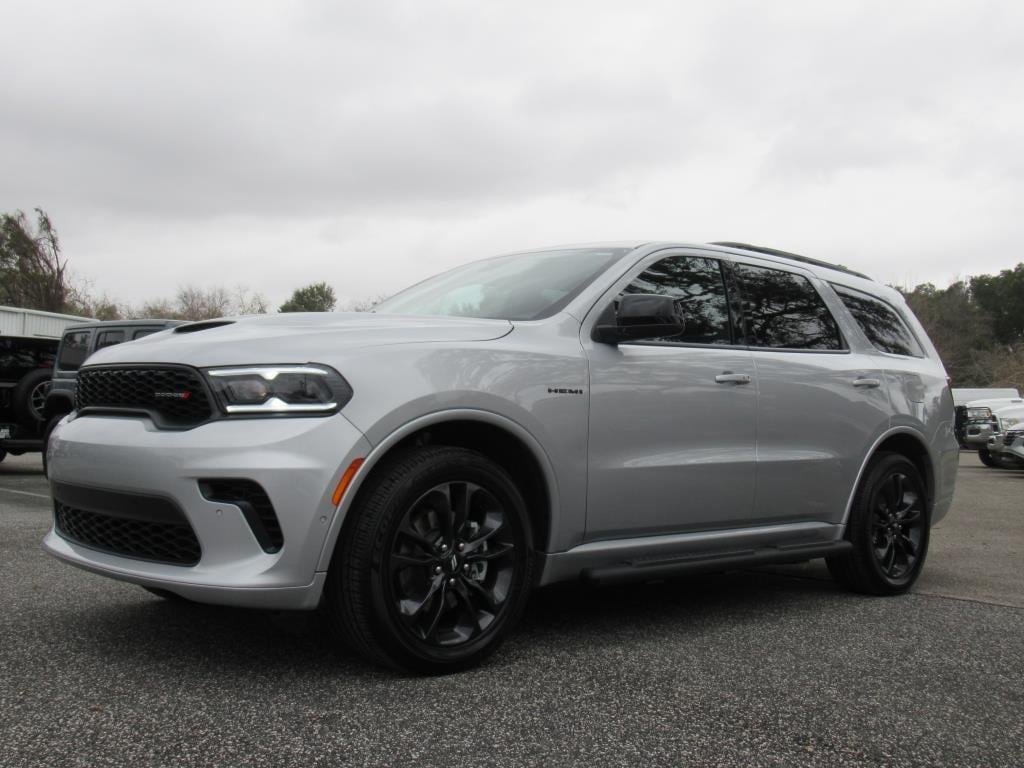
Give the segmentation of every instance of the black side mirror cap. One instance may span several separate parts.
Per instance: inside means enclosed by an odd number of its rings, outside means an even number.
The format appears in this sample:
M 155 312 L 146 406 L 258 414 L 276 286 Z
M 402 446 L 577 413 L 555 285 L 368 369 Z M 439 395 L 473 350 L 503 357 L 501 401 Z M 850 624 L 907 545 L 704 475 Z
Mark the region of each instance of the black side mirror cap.
M 594 330 L 592 337 L 596 342 L 615 344 L 624 341 L 668 337 L 681 334 L 685 327 L 685 322 L 673 299 L 667 296 L 644 294 L 625 294 L 620 298 L 615 325 L 609 324 L 614 315 L 606 310 Z

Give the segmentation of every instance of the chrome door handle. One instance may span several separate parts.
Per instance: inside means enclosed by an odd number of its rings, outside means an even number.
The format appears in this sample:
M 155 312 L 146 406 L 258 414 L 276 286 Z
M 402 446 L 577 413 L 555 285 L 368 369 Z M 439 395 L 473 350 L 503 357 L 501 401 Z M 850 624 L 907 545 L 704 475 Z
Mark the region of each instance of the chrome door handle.
M 853 381 L 853 386 L 860 388 L 875 388 L 879 387 L 881 383 L 879 379 L 871 378 L 859 378 Z
M 737 374 L 728 371 L 715 376 L 715 381 L 718 383 L 724 383 L 747 384 L 751 383 L 751 377 L 746 374 Z

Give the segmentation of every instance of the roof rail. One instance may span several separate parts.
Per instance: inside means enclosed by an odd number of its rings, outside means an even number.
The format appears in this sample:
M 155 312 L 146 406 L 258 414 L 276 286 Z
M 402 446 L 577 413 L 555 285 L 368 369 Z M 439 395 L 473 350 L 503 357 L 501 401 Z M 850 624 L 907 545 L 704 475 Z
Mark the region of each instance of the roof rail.
M 767 254 L 839 271 L 865 279 L 870 280 L 872 279 L 864 274 L 845 267 L 809 257 L 767 247 L 737 242 L 721 241 L 708 244 L 740 249 Z

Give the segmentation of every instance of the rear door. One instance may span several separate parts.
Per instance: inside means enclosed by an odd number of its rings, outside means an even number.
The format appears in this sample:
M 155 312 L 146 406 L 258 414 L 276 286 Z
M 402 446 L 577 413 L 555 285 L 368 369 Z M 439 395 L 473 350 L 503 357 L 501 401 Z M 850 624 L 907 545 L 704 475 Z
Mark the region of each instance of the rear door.
M 754 497 L 757 384 L 751 353 L 737 342 L 738 307 L 732 307 L 721 260 L 684 251 L 663 251 L 648 257 L 613 287 L 589 314 L 581 339 L 590 363 L 589 459 L 586 539 L 591 540 L 734 527 L 745 524 L 751 514 Z M 594 342 L 590 336 L 598 317 L 613 318 L 618 299 L 624 293 L 670 295 L 687 322 L 682 336 L 614 344 Z
M 742 300 L 746 337 L 755 365 L 759 389 L 757 425 L 757 461 L 754 518 L 760 523 L 818 521 L 840 523 L 864 457 L 876 438 L 888 428 L 891 409 L 879 356 L 852 351 L 829 305 L 836 297 L 827 293 L 827 287 L 804 270 L 765 262 L 738 260 L 732 265 Z

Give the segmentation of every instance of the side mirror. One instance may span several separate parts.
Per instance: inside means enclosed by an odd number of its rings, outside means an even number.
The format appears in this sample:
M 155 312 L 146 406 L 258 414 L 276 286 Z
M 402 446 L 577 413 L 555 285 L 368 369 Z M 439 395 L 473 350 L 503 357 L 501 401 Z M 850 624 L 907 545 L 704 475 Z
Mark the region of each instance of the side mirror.
M 682 334 L 685 327 L 685 322 L 673 299 L 667 296 L 642 294 L 625 294 L 620 298 L 615 325 L 600 322 L 595 328 L 592 338 L 598 342 L 614 344 L 624 341 L 666 337 Z M 603 316 L 603 320 L 612 318 Z

